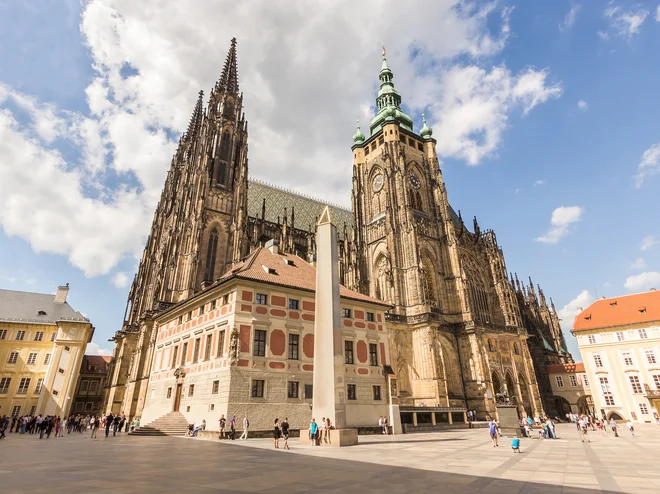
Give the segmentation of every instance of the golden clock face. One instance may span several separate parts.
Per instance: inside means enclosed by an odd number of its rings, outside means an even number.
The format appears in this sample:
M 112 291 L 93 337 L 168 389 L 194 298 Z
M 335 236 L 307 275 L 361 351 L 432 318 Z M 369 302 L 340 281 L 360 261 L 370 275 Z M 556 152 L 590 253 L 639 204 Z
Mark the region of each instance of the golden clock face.
M 421 186 L 421 182 L 418 177 L 414 174 L 410 174 L 409 179 L 411 186 L 415 189 L 419 189 Z
M 382 174 L 377 174 L 373 180 L 372 188 L 374 193 L 378 193 L 383 187 L 384 183 L 384 178 Z

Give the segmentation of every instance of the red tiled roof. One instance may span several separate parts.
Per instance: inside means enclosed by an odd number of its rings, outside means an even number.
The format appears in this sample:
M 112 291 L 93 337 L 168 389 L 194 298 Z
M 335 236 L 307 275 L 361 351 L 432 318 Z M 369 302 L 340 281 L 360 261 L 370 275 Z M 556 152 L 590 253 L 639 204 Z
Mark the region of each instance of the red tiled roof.
M 597 300 L 575 317 L 573 332 L 641 323 L 660 321 L 660 291 L 653 290 L 642 293 Z
M 220 279 L 220 283 L 231 277 L 262 282 L 311 291 L 315 291 L 316 285 L 316 268 L 298 256 L 290 254 L 274 254 L 268 249 L 263 247 L 254 251 L 242 262 L 235 266 Z M 389 307 L 390 306 L 382 301 L 354 291 L 340 285 L 340 297 L 381 305 Z M 287 264 L 286 260 L 292 261 L 293 265 Z M 269 268 L 275 272 L 268 272 Z
M 584 363 L 574 363 L 572 364 L 562 364 L 548 365 L 547 368 L 548 373 L 562 373 L 585 372 Z
M 84 355 L 83 360 L 81 366 L 81 373 L 85 373 L 94 372 L 89 370 L 89 365 L 97 365 L 97 373 L 105 373 L 107 370 L 107 366 L 112 360 L 110 356 L 92 355 Z

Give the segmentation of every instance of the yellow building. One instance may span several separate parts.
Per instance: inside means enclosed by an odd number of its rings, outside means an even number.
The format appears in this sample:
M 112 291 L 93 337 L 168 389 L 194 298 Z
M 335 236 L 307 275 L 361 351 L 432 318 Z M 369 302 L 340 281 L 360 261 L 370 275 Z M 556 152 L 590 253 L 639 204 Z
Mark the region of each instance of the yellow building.
M 575 413 L 593 415 L 595 411 L 589 385 L 589 379 L 585 372 L 585 368 L 583 363 L 571 363 L 569 364 L 559 364 L 547 366 L 555 407 L 558 417 L 563 419 L 568 413 Z
M 91 341 L 94 329 L 89 320 L 70 306 L 66 301 L 69 289 L 68 285 L 58 287 L 56 295 L 4 290 L 0 290 L 0 415 L 22 416 L 27 415 L 67 415 L 69 411 L 86 345 Z
M 660 410 L 660 292 L 653 289 L 648 292 L 600 300 L 595 302 L 576 316 L 572 332 L 576 337 L 590 385 L 596 411 L 607 418 L 630 419 L 634 422 L 655 422 L 659 420 Z

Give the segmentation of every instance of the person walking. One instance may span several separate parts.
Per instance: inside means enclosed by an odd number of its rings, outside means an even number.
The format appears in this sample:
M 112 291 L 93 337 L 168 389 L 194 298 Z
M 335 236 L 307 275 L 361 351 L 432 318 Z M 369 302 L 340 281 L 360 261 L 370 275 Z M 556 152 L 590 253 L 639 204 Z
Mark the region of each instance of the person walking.
M 287 450 L 291 450 L 288 444 L 289 432 L 289 428 L 290 428 L 287 417 L 286 416 L 284 420 L 280 425 L 282 436 L 284 440 L 284 442 L 283 449 Z
M 236 418 L 235 414 L 233 414 L 230 420 L 230 429 L 229 438 L 232 440 L 236 439 L 235 438 Z
M 630 419 L 627 420 L 626 426 L 630 432 L 633 437 L 635 437 L 634 431 L 634 427 Z
M 588 423 L 584 417 L 578 421 L 581 433 L 581 442 L 584 442 L 585 437 L 590 444 L 590 439 L 588 435 Z
M 311 420 L 309 432 L 310 446 L 315 446 L 316 442 L 316 436 L 318 429 L 318 424 L 316 423 L 314 418 L 311 419 Z
M 105 435 L 106 439 L 109 435 L 110 430 L 114 421 L 114 417 L 111 412 L 106 416 L 106 422 L 105 427 L 106 431 Z
M 243 420 L 243 430 L 242 434 L 239 439 L 242 440 L 247 440 L 248 436 L 249 422 L 248 416 L 246 415 Z
M 226 420 L 224 414 L 222 414 L 220 419 L 219 420 L 219 439 L 226 439 L 226 434 L 225 430 L 226 426 Z
M 280 427 L 279 426 L 279 422 L 278 418 L 275 418 L 274 421 L 273 437 L 274 441 L 274 447 L 275 449 L 279 449 L 279 441 L 281 433 Z
M 90 438 L 92 439 L 97 438 L 97 434 L 99 427 L 99 420 L 100 419 L 95 416 L 93 416 L 90 420 L 90 426 L 92 430 L 91 436 Z
M 494 419 L 489 423 L 489 427 L 488 425 L 490 435 L 493 445 L 493 447 L 497 447 L 499 446 L 498 442 L 498 438 L 497 425 L 496 421 Z

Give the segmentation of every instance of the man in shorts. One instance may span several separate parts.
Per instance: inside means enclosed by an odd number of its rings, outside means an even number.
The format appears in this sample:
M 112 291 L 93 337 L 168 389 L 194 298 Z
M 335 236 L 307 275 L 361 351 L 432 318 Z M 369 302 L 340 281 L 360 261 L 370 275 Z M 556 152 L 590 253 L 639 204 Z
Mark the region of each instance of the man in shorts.
M 289 444 L 288 446 L 289 430 L 290 426 L 288 422 L 288 418 L 285 417 L 284 421 L 280 424 L 280 425 L 282 436 L 284 440 L 284 444 L 283 449 L 290 449 Z
M 493 419 L 489 424 L 489 426 L 488 426 L 491 439 L 493 443 L 493 447 L 497 447 L 499 446 L 498 442 L 498 438 L 497 425 L 496 421 Z
M 226 425 L 226 420 L 224 414 L 222 414 L 220 419 L 219 420 L 219 429 L 220 433 L 219 434 L 219 439 L 226 439 L 226 431 L 225 433 Z

